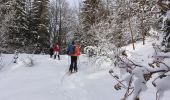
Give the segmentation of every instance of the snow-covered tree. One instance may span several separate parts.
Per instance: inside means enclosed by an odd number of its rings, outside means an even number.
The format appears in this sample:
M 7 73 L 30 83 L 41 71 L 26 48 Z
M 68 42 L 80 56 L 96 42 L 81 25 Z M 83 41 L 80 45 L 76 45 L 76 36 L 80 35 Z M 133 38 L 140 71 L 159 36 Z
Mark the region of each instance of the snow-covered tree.
M 32 11 L 32 4 L 33 0 L 26 0 L 26 5 L 25 3 L 26 8 L 25 6 L 26 10 L 26 15 L 28 23 L 28 31 L 26 35 L 27 42 L 27 46 L 29 47 L 33 47 L 34 46 L 33 43 L 35 43 L 34 40 L 35 38 L 33 32 L 32 34 L 32 29 L 31 29 L 33 25 Z
M 68 34 L 66 33 L 72 33 L 76 32 L 78 20 L 77 16 L 75 12 L 76 10 L 72 8 L 69 8 L 69 4 L 66 1 L 62 0 L 51 0 L 50 3 L 50 10 L 49 8 L 50 12 L 49 14 L 50 18 L 50 24 L 49 28 L 50 36 L 50 43 L 53 44 L 54 42 L 58 42 L 61 48 L 61 52 L 62 52 L 66 49 L 64 49 L 66 45 L 67 39 Z M 72 35 L 74 34 L 69 34 Z
M 49 31 L 49 8 L 48 10 L 49 6 L 49 0 L 34 0 L 32 6 L 32 24 L 31 24 L 32 26 L 31 31 L 32 31 L 31 35 L 32 33 L 33 42 L 36 44 L 37 48 L 38 50 L 39 48 L 39 52 L 44 51 L 44 49 L 46 49 L 49 45 L 49 36 L 50 38 Z
M 102 4 L 102 1 L 100 0 L 85 0 L 84 2 L 83 0 L 83 5 L 80 15 L 81 20 L 80 21 L 83 26 L 82 29 L 83 27 L 83 33 L 80 34 L 82 34 L 81 38 L 82 36 L 82 44 L 85 46 L 91 45 L 95 45 L 95 43 L 93 35 L 88 32 L 91 27 L 92 26 L 98 23 L 103 19 L 107 17 L 104 16 L 106 16 L 104 8 Z
M 128 3 L 130 3 L 129 8 L 130 6 L 130 10 L 132 10 L 132 15 L 136 17 L 136 33 L 140 34 L 139 35 L 138 39 L 139 38 L 142 38 L 143 40 L 143 44 L 146 44 L 144 43 L 145 35 L 149 35 L 149 32 L 150 28 L 156 20 L 156 19 L 153 12 L 154 12 L 154 9 L 157 2 L 156 0 L 143 0 L 139 1 L 133 0 L 130 2 Z
M 12 3 L 15 3 L 13 4 L 13 8 L 15 11 L 15 16 L 14 14 L 13 19 L 14 25 L 10 27 L 11 31 L 9 37 L 11 41 L 9 45 L 14 46 L 15 49 L 15 47 L 17 48 L 21 48 L 26 45 L 26 41 L 27 41 L 26 37 L 28 30 L 28 23 L 26 15 L 26 13 L 25 9 L 26 5 L 25 6 L 26 2 L 24 0 L 20 1 L 22 0 L 16 0 Z
M 4 12 L 5 14 L 4 10 L 5 10 L 4 2 L 1 1 L 0 4 L 0 16 L 1 14 L 0 19 L 0 41 L 1 49 L 3 47 L 6 42 L 7 36 L 5 33 L 6 30 L 7 32 L 7 29 L 4 24 L 5 24 L 4 19 Z
M 161 51 L 157 45 L 153 44 L 153 48 L 155 49 L 155 54 L 157 55 L 153 55 L 153 62 L 149 63 L 146 65 L 139 64 L 136 60 L 128 59 L 129 55 L 126 54 L 126 51 L 119 48 L 120 47 L 124 44 L 126 44 L 130 43 L 131 39 L 131 34 L 133 34 L 135 40 L 139 39 L 142 37 L 142 33 L 143 31 L 146 35 L 156 20 L 157 16 L 153 15 L 158 12 L 154 11 L 156 6 L 156 1 L 151 0 L 153 1 L 148 0 L 144 3 L 139 2 L 130 0 L 129 1 L 125 0 L 117 0 L 117 1 L 113 3 L 111 12 L 112 11 L 107 18 L 107 19 L 100 21 L 99 23 L 92 26 L 91 27 L 88 32 L 92 35 L 93 35 L 95 41 L 97 41 L 97 42 L 96 46 L 91 47 L 91 46 L 85 48 L 86 52 L 93 58 L 96 59 L 92 61 L 97 61 L 98 65 L 102 65 L 101 61 L 102 62 L 109 60 L 108 59 L 112 61 L 113 62 L 112 67 L 114 64 L 114 69 L 116 67 L 123 72 L 122 76 L 126 76 L 125 78 L 119 77 L 118 76 L 113 74 L 115 72 L 112 70 L 110 71 L 111 75 L 118 81 L 118 85 L 117 83 L 114 88 L 117 90 L 124 88 L 126 92 L 122 100 L 126 100 L 132 93 L 134 96 L 134 100 L 139 100 L 141 92 L 145 91 L 147 88 L 147 82 L 151 82 L 156 89 L 157 100 L 162 96 L 166 88 L 161 86 L 163 82 L 169 78 L 168 74 L 170 70 L 169 69 L 170 65 L 168 65 L 169 56 L 166 55 L 168 54 L 162 55 Z M 168 10 L 166 13 L 166 22 L 169 17 L 168 16 Z M 158 76 L 153 78 L 150 76 L 153 76 L 157 74 L 158 72 Z M 148 68 L 150 67 L 154 68 L 152 69 Z M 167 26 L 167 24 L 163 25 Z
M 156 0 L 151 0 L 153 1 L 147 0 L 139 1 L 133 0 L 125 1 L 127 0 L 122 1 L 116 0 L 115 5 L 116 6 L 112 8 L 114 8 L 116 13 L 119 18 L 118 20 L 121 20 L 123 24 L 123 25 L 127 26 L 121 28 L 122 32 L 122 34 L 126 34 L 126 36 L 127 38 L 127 35 L 132 36 L 133 34 L 133 37 L 135 41 L 142 38 L 144 39 L 145 35 L 148 35 L 149 33 L 150 28 L 156 20 L 156 18 L 154 16 L 153 10 L 156 4 Z M 117 24 L 119 24 L 118 22 Z M 131 34 L 129 34 L 130 32 Z
M 161 15 L 162 15 L 160 19 L 162 20 L 162 29 L 164 34 L 163 38 L 162 45 L 164 48 L 163 47 L 164 51 L 168 52 L 166 51 L 170 51 L 169 49 L 170 47 L 170 8 L 169 4 L 170 6 L 170 1 L 168 0 L 158 0 L 158 5 L 160 9 L 161 13 Z
M 7 45 L 11 42 L 11 41 L 9 37 L 10 36 L 12 31 L 11 28 L 12 27 L 15 25 L 14 22 L 14 16 L 16 12 L 14 8 L 15 0 L 5 0 L 4 2 L 4 0 L 0 2 L 0 16 L 1 14 L 0 19 L 0 39 L 1 37 L 0 42 L 1 45 L 0 46 L 3 52 L 4 51 L 9 52 L 9 50 L 5 50 L 8 49 L 12 48 L 11 47 Z M 12 50 L 10 51 L 11 53 L 12 51 Z

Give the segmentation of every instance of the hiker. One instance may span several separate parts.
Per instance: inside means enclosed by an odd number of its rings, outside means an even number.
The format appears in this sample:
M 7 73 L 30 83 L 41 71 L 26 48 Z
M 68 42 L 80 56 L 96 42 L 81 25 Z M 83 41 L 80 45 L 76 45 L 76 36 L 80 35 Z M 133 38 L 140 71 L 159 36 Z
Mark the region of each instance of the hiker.
M 53 54 L 53 47 L 51 45 L 50 50 L 50 58 L 52 58 Z
M 15 51 L 14 59 L 13 63 L 17 63 L 18 58 L 18 54 L 19 55 L 17 51 Z
M 78 70 L 77 65 L 77 61 L 78 57 L 80 54 L 80 50 L 78 44 L 75 43 L 75 41 L 72 41 L 72 43 L 68 45 L 66 52 L 71 58 L 71 62 L 69 70 L 72 74 L 74 68 L 74 72 L 77 72 Z
M 60 60 L 59 50 L 59 46 L 58 43 L 54 43 L 56 44 L 53 44 L 53 50 L 54 58 L 55 60 L 57 55 L 58 56 L 58 60 Z

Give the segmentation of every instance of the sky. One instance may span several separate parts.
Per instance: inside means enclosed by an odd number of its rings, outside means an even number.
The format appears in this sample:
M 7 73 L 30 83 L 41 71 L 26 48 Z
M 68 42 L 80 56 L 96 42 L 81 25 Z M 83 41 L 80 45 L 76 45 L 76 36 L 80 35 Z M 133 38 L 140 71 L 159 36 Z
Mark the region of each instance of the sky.
M 67 0 L 71 7 L 78 7 L 80 1 L 83 1 L 81 0 Z

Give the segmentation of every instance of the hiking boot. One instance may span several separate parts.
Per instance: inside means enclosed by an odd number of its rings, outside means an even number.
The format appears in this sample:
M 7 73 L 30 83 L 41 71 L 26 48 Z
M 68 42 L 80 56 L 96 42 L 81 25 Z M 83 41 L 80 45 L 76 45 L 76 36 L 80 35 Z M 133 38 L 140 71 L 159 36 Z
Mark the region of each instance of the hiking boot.
M 56 55 L 54 55 L 54 59 L 56 59 Z
M 71 70 L 68 71 L 71 73 L 73 73 L 73 71 Z

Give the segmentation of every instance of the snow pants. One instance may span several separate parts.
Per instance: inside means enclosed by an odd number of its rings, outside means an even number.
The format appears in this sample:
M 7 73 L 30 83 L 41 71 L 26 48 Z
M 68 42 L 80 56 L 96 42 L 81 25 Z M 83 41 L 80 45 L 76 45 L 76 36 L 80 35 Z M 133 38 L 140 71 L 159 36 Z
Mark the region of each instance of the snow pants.
M 53 50 L 54 49 L 50 48 L 50 58 L 52 58 L 53 54 Z
M 71 72 L 73 72 L 73 68 L 76 73 L 77 71 L 77 56 L 71 56 L 71 62 L 69 70 Z
M 54 51 L 54 58 L 55 60 L 57 55 L 58 56 L 58 60 L 60 60 L 60 56 L 58 51 Z

